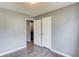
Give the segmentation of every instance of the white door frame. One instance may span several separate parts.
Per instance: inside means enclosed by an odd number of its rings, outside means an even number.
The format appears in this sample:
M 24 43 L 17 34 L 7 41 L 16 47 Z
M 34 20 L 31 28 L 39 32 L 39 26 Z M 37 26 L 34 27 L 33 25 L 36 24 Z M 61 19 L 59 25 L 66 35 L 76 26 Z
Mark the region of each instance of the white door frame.
M 25 18 L 25 31 L 24 29 L 25 34 L 26 46 L 27 44 L 27 20 L 35 21 L 34 20 L 34 19 L 29 18 Z

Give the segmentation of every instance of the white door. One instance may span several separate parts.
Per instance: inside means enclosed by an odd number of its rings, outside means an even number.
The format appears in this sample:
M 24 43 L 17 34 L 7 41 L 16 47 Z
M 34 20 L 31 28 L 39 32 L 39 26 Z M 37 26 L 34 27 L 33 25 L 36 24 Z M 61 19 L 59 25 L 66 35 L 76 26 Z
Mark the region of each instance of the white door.
M 51 37 L 52 39 L 51 35 L 52 36 L 51 32 L 52 33 L 51 29 L 52 30 L 51 22 L 52 24 L 51 17 L 45 17 L 47 18 L 42 18 L 42 46 L 52 49 L 51 48 L 52 43 L 51 45 Z
M 34 44 L 41 46 L 41 19 L 37 20 L 35 20 L 34 23 Z

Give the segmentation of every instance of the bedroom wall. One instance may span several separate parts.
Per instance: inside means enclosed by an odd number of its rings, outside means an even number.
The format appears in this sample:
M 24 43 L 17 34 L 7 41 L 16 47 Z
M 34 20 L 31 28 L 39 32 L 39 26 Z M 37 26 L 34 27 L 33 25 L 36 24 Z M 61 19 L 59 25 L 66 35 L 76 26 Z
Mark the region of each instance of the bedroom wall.
M 6 52 L 17 49 L 17 48 L 21 48 L 22 47 L 27 46 L 26 41 L 28 39 L 24 38 L 26 37 L 25 34 L 26 29 L 25 28 L 25 19 L 33 18 L 33 17 L 23 14 L 16 12 L 3 9 L 0 9 L 0 54 L 6 53 Z M 26 33 L 27 33 L 27 32 L 26 31 Z
M 41 15 L 37 16 L 36 19 L 40 19 L 45 17 L 50 16 L 52 17 L 52 49 L 53 49 L 62 53 L 72 56 L 78 56 L 79 58 L 79 41 L 78 37 L 79 31 L 78 32 L 79 23 L 78 25 L 79 21 L 78 22 L 79 18 L 79 3 L 78 3 L 71 5 L 57 10 Z

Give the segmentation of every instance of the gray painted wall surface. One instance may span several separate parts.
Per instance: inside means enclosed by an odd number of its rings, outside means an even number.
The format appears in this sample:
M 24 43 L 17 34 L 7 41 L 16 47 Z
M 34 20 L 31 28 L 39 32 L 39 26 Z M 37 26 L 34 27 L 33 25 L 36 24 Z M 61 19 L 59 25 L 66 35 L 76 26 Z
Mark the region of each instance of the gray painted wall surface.
M 62 53 L 72 56 L 78 56 L 79 58 L 79 41 L 78 36 L 79 32 L 78 29 L 79 25 L 78 24 L 79 20 L 78 22 L 79 18 L 79 3 L 63 8 L 59 9 L 50 13 L 44 14 L 36 17 L 36 19 L 45 17 L 50 16 L 52 16 L 52 49 L 56 50 Z
M 25 17 L 28 18 L 28 16 L 17 12 L 5 10 L 4 9 L 0 9 L 0 54 L 3 53 L 16 49 L 21 47 L 26 46 L 25 32 Z

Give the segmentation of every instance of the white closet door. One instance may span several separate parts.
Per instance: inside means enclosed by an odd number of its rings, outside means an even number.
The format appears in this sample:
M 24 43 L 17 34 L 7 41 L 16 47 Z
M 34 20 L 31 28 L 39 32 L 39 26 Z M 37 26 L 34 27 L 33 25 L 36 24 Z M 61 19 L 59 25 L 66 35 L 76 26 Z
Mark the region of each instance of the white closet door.
M 52 24 L 51 17 L 45 17 L 47 18 L 43 18 L 42 21 L 42 46 L 46 47 L 51 49 L 51 42 L 52 36 L 51 38 L 52 34 L 50 33 L 52 33 L 51 29 L 52 30 L 51 22 Z
M 35 20 L 34 23 L 34 44 L 41 46 L 41 19 L 37 20 Z

